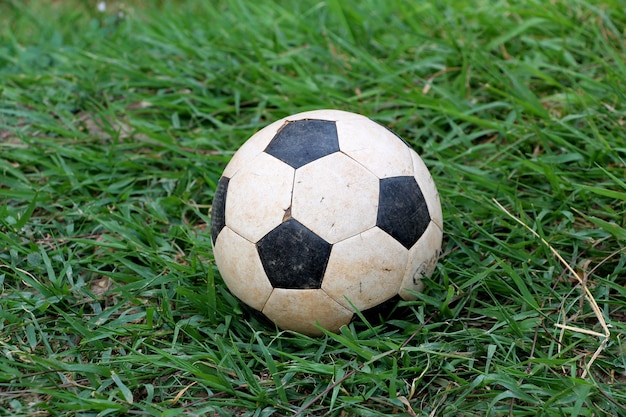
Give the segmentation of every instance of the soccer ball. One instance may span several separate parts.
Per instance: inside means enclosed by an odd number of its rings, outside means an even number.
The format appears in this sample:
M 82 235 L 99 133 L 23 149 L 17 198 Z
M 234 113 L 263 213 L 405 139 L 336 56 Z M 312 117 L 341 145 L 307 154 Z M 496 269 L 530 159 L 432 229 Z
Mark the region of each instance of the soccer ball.
M 219 179 L 211 211 L 211 230 L 215 261 L 225 283 L 231 292 L 246 305 L 262 313 L 279 327 L 311 335 L 322 334 L 320 327 L 335 332 L 351 321 L 355 311 L 366 311 L 394 299 L 415 300 L 414 292 L 423 291 L 423 278 L 432 275 L 439 255 L 442 241 L 442 214 L 438 193 L 432 177 L 421 159 L 399 136 L 365 116 L 338 110 L 318 110 L 293 115 L 272 123 L 255 134 L 237 151 Z

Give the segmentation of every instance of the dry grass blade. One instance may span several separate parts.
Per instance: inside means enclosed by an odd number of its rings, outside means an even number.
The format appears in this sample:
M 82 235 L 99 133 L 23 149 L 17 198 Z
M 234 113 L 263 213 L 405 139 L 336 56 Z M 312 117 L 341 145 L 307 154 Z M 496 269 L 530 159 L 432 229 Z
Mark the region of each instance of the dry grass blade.
M 586 280 L 583 280 L 576 272 L 554 248 L 543 238 L 539 234 L 518 218 L 511 213 L 495 199 L 492 199 L 494 203 L 511 218 L 528 230 L 548 248 L 578 282 L 581 287 L 584 297 L 592 309 L 597 320 L 604 333 L 600 333 L 577 327 L 557 323 L 555 326 L 563 330 L 568 330 L 584 334 L 595 336 L 600 339 L 600 344 L 586 365 L 581 377 L 585 379 L 592 365 L 603 350 L 608 342 L 610 335 L 609 327 L 594 297 L 586 285 Z

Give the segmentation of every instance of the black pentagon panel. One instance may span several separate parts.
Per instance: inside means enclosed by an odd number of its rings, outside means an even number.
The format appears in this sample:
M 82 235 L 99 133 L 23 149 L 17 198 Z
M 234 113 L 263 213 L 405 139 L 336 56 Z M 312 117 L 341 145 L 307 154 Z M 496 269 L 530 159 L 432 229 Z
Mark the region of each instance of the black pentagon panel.
M 265 271 L 271 283 L 274 288 L 297 289 L 321 289 L 322 280 L 330 254 L 332 245 L 321 238 L 292 217 L 263 237 L 257 244 L 258 251 Z
M 296 169 L 306 164 L 330 154 L 339 151 L 339 145 L 335 121 L 331 121 L 308 119 L 286 122 L 266 147 L 265 152 L 275 157 Z
M 400 176 L 380 179 L 380 190 L 379 205 L 377 217 L 377 226 L 393 237 L 408 249 L 413 246 L 425 231 L 431 220 L 426 202 L 420 189 L 414 177 L 410 176 Z
M 218 235 L 225 226 L 225 214 L 226 196 L 229 182 L 229 178 L 225 177 L 220 177 L 213 199 L 211 214 L 211 236 L 214 246 Z

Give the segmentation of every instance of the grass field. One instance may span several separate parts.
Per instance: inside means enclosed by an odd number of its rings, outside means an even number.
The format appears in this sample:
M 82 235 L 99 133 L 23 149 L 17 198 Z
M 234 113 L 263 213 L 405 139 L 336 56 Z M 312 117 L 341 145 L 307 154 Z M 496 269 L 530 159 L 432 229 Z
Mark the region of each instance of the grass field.
M 583 1 L 493 0 L 420 2 L 354 1 L 107 1 L 105 12 L 98 12 L 95 1 L 0 1 L 0 414 L 10 416 L 176 416 L 181 415 L 236 416 L 626 416 L 626 32 L 626 4 L 621 0 Z M 444 255 L 420 300 L 406 304 L 408 311 L 381 324 L 355 321 L 338 335 L 313 338 L 274 329 L 247 316 L 226 289 L 212 260 L 208 214 L 217 180 L 233 152 L 257 129 L 288 114 L 318 108 L 336 108 L 362 113 L 399 132 L 421 155 L 439 186 L 444 214 Z

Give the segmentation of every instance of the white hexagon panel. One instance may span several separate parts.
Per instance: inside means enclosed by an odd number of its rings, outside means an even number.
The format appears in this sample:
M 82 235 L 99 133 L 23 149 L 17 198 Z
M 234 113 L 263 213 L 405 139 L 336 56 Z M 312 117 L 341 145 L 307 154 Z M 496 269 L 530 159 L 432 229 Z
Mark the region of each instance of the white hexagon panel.
M 336 110 L 319 110 L 288 116 L 259 131 L 236 153 L 217 184 L 211 215 L 211 229 L 215 260 L 227 286 L 243 302 L 266 316 L 281 328 L 314 335 L 321 335 L 320 326 L 334 332 L 352 320 L 355 310 L 364 311 L 387 306 L 400 298 L 413 299 L 413 292 L 423 290 L 423 278 L 431 275 L 439 255 L 442 241 L 443 219 L 437 189 L 423 161 L 399 136 L 362 115 Z
M 225 207 L 225 224 L 242 236 L 255 243 L 282 222 L 285 212 L 291 206 L 294 173 L 294 169 L 265 153 L 261 153 L 244 167 L 238 170 L 228 183 L 228 196 Z
M 322 284 L 322 289 L 344 307 L 351 309 L 366 310 L 376 306 L 398 294 L 401 285 L 405 274 L 405 268 L 409 251 L 393 238 L 375 226 L 362 233 L 339 242 L 333 246 Z M 379 256 L 382 252 L 386 256 Z
M 413 174 L 423 194 L 424 200 L 428 208 L 429 213 L 434 223 L 438 225 L 441 230 L 443 230 L 443 220 L 439 194 L 433 179 L 428 169 L 422 160 L 415 151 L 411 150 L 411 154 L 413 162 L 414 172 Z
M 417 297 L 410 292 L 422 292 L 424 288 L 423 279 L 431 276 L 433 273 L 440 255 L 440 251 L 443 235 L 442 231 L 437 224 L 431 221 L 421 238 L 417 241 L 409 251 L 408 256 L 408 261 L 400 288 L 399 295 L 406 300 L 413 300 Z
M 353 315 L 353 311 L 342 306 L 320 289 L 291 289 L 275 288 L 264 306 L 262 312 L 282 329 L 291 330 L 310 335 L 319 335 L 323 332 L 317 327 L 320 326 L 332 332 L 338 332 L 340 327 L 350 322 Z
M 335 243 L 375 226 L 378 207 L 379 179 L 352 159 L 340 152 L 336 152 L 302 167 L 296 171 L 292 200 L 291 211 L 292 216 L 330 243 Z
M 232 293 L 242 301 L 257 310 L 261 310 L 272 292 L 273 287 L 266 275 L 255 245 L 237 234 L 226 226 L 219 235 L 215 243 L 214 254 L 218 268 L 225 283 Z M 234 250 L 238 253 L 237 257 L 229 256 Z
M 340 150 L 372 172 L 378 178 L 384 178 L 398 176 L 413 175 L 413 162 L 411 156 L 411 149 L 394 134 L 384 127 L 371 121 L 365 122 L 359 119 L 349 119 L 336 122 L 339 140 Z

